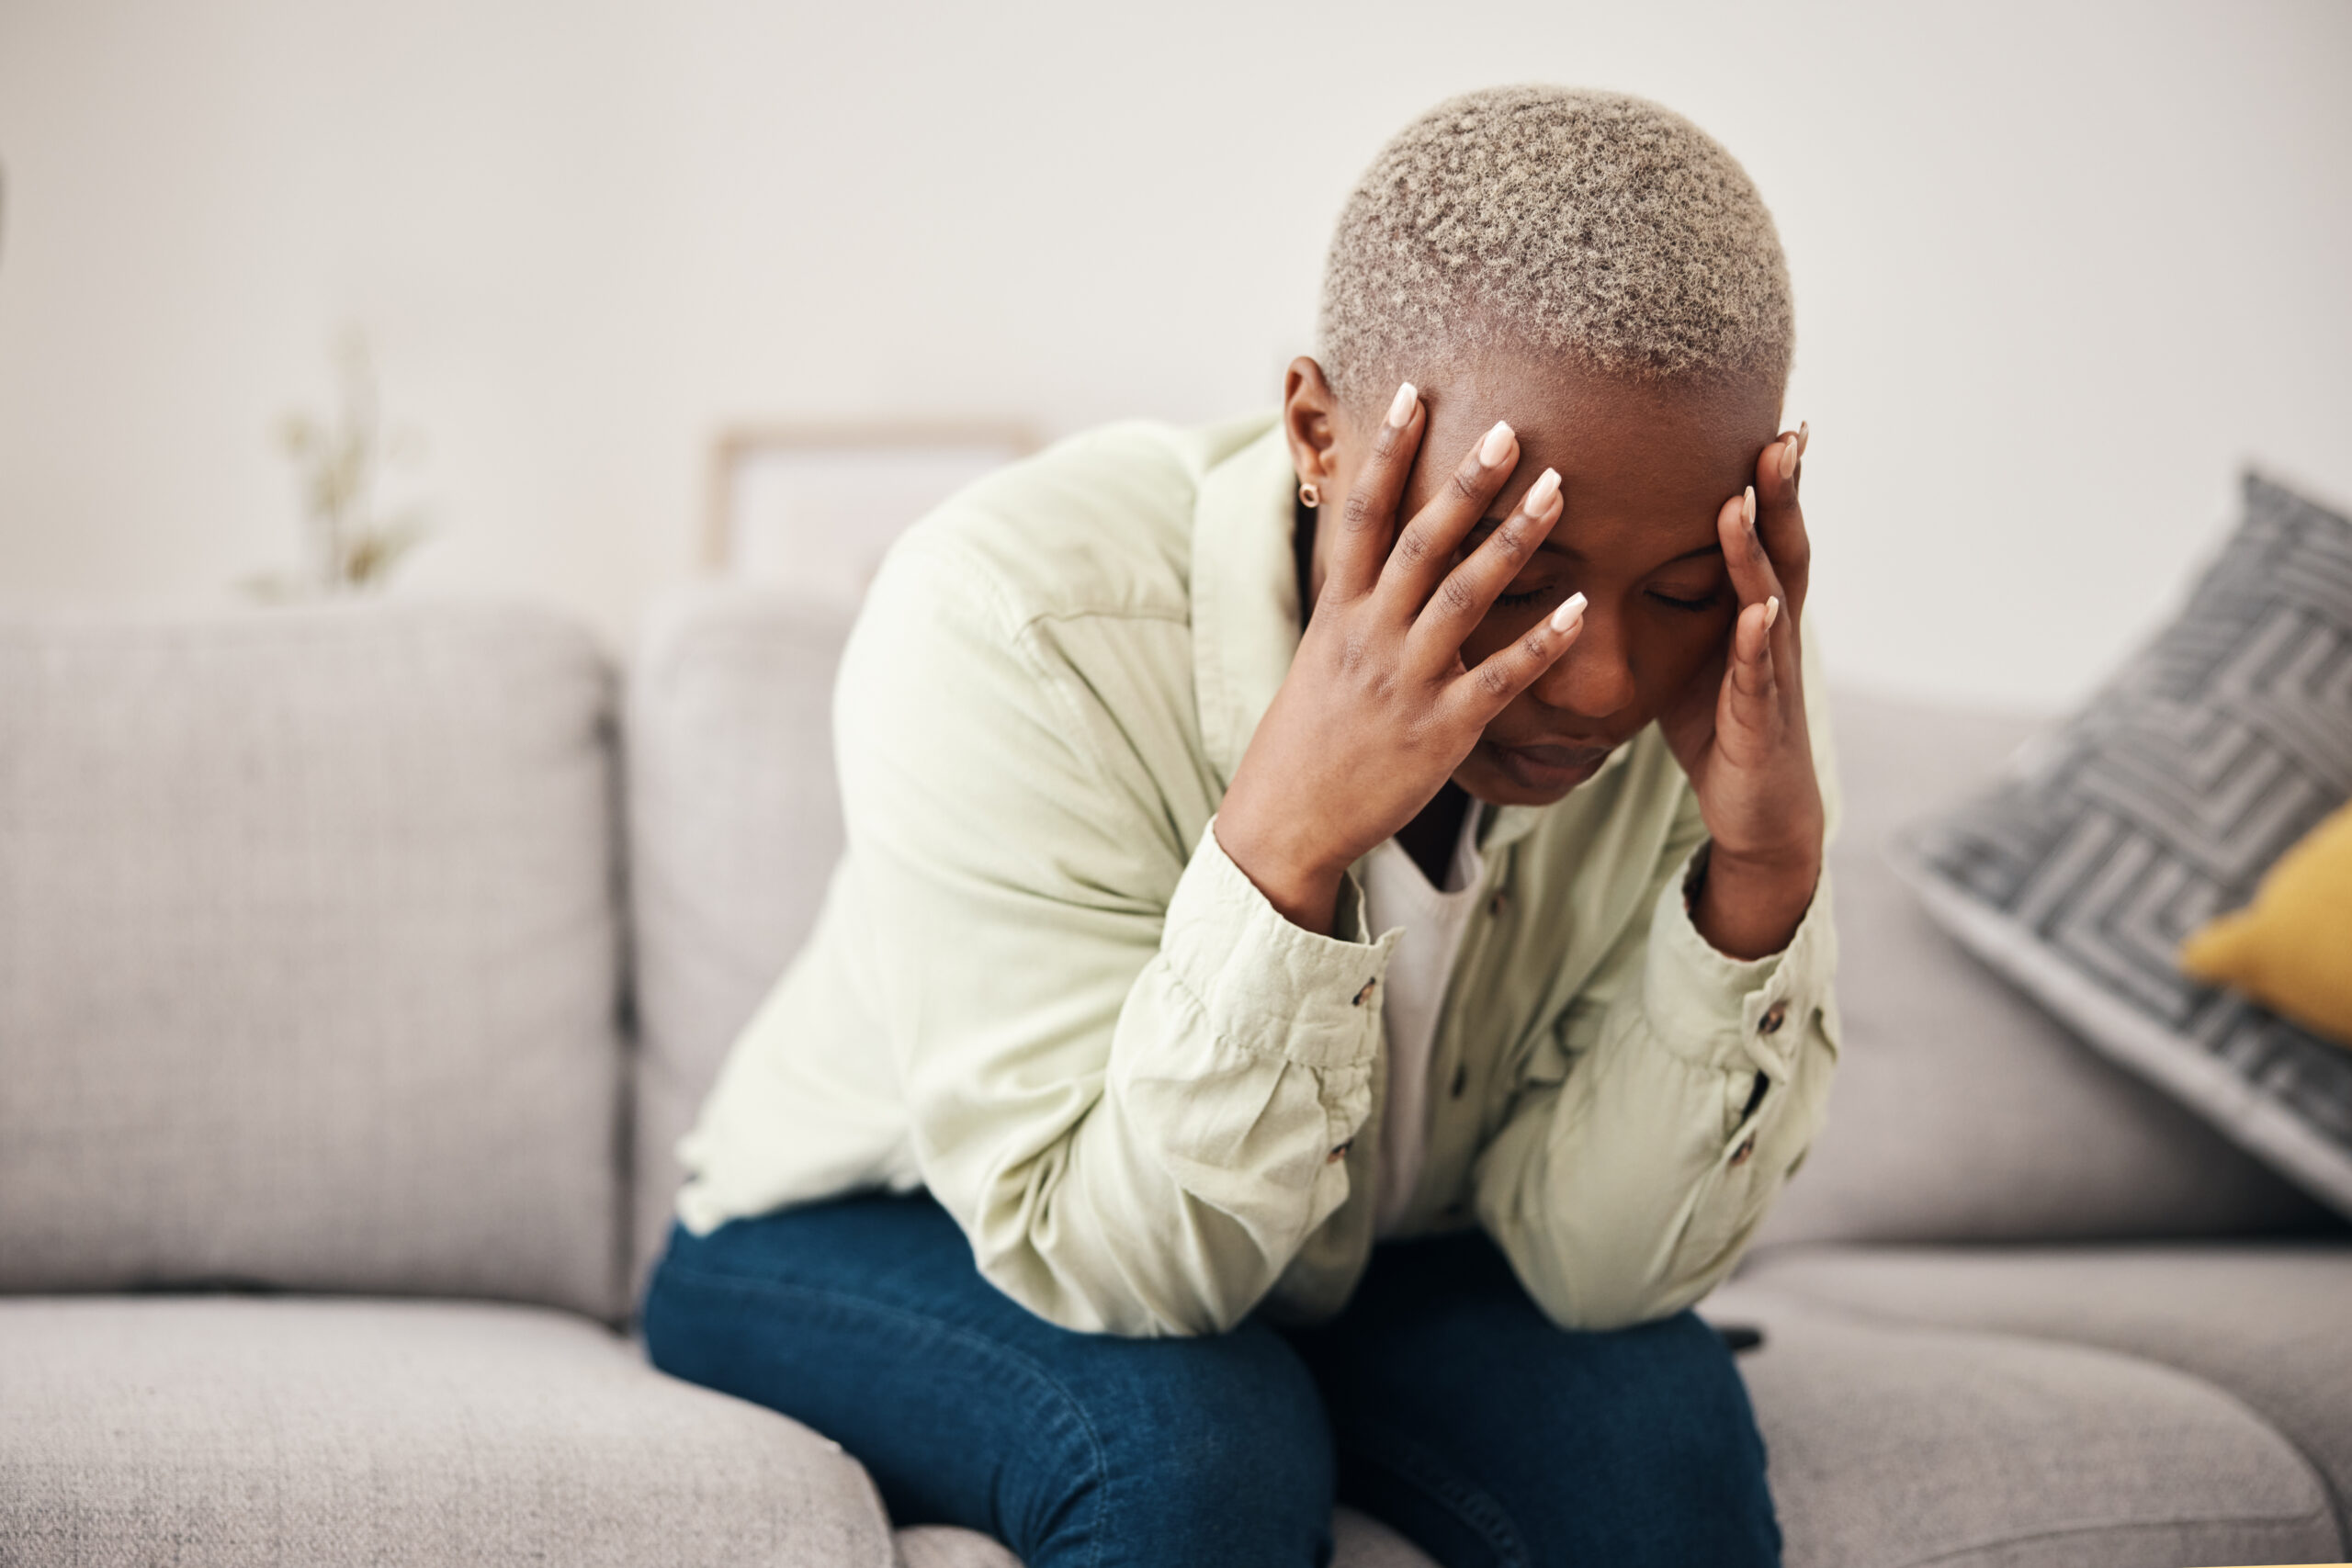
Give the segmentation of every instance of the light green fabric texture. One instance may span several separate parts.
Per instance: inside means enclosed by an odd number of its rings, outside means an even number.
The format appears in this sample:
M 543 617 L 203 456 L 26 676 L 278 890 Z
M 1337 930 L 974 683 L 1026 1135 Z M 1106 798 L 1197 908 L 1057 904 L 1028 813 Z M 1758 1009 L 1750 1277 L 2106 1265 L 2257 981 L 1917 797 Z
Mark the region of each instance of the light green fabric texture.
M 680 1156 L 689 1173 L 679 1213 L 693 1231 L 861 1188 L 930 1189 L 967 1230 L 983 1275 L 1042 1317 L 1079 1330 L 1170 1336 L 1224 1330 L 1260 1305 L 1290 1321 L 1327 1318 L 1344 1303 L 1370 1252 L 1385 1066 L 1377 985 L 1398 933 L 1365 933 L 1352 886 L 1334 938 L 1288 924 L 1218 848 L 1211 818 L 1299 639 L 1289 466 L 1277 428 L 1264 417 L 1197 432 L 1126 424 L 1076 438 L 971 489 L 911 530 L 882 568 L 843 657 L 833 716 L 849 845 L 814 934 L 737 1043 Z M 1464 937 L 1433 1050 L 1428 1158 L 1405 1225 L 1408 1233 L 1484 1224 L 1546 1312 L 1566 1326 L 1617 1325 L 1679 1310 L 1724 1277 L 1818 1130 L 1838 1047 L 1827 884 L 1781 955 L 1737 964 L 1710 949 L 1686 915 L 1681 886 L 1703 831 L 1690 786 L 1653 726 L 1556 806 L 1492 813 L 1479 914 Z M 1814 735 L 1834 822 L 1826 723 L 1815 698 Z

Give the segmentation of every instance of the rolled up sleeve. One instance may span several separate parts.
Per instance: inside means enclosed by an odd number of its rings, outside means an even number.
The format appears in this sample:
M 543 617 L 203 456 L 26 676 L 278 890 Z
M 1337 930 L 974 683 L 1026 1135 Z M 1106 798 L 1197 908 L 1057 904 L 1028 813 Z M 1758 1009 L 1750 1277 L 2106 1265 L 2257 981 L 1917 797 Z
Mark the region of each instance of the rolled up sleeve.
M 1683 858 L 1657 893 L 1646 929 L 1628 938 L 1594 989 L 1611 998 L 1565 1041 L 1572 1066 L 1561 1081 L 1524 1096 L 1480 1160 L 1476 1182 L 1479 1215 L 1539 1305 L 1563 1327 L 1606 1329 L 1669 1314 L 1699 1300 L 1729 1271 L 1820 1127 L 1838 1049 L 1834 996 L 1836 941 L 1826 873 L 1792 939 L 1778 955 L 1736 962 L 1713 950 L 1690 922 L 1682 890 L 1690 863 Z

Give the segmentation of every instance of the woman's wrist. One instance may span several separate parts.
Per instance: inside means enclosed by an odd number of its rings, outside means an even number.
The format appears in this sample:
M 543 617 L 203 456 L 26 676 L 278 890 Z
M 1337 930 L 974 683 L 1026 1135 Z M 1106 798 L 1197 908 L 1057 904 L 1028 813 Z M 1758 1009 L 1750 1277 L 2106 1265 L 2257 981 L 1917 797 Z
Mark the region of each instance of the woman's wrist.
M 1213 830 L 1225 855 L 1290 923 L 1318 935 L 1329 935 L 1336 921 L 1338 896 L 1347 868 L 1321 866 L 1292 846 L 1288 850 L 1260 830 L 1245 807 L 1237 812 L 1230 795 L 1213 824 Z
M 1720 845 L 1710 845 L 1702 868 L 1702 881 L 1690 903 L 1693 925 L 1713 949 L 1735 960 L 1747 961 L 1770 956 L 1785 949 L 1810 907 L 1819 881 L 1822 862 L 1819 849 L 1763 857 L 1724 853 Z

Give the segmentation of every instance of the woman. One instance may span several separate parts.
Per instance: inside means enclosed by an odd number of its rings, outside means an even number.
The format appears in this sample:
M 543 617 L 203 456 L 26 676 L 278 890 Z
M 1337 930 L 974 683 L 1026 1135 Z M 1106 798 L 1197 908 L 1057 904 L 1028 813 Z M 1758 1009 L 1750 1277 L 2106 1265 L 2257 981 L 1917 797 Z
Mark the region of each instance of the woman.
M 1726 1273 L 1816 1131 L 1835 1055 L 1824 792 L 1800 651 L 1808 558 L 1796 481 L 1806 434 L 1779 429 L 1792 332 L 1785 268 L 1769 215 L 1737 164 L 1690 122 L 1642 99 L 1546 87 L 1483 91 L 1440 106 L 1385 148 L 1345 208 L 1329 265 L 1319 356 L 1292 364 L 1280 414 L 1194 433 L 1134 424 L 1080 437 L 974 488 L 910 532 L 876 582 L 845 656 L 835 706 L 849 847 L 816 933 L 741 1038 L 683 1153 L 692 1176 L 644 1319 L 660 1366 L 785 1411 L 842 1442 L 874 1474 L 898 1522 L 950 1521 L 998 1535 L 1030 1565 L 1322 1563 L 1335 1495 L 1389 1520 L 1445 1563 L 1771 1562 L 1779 1546 L 1753 1416 L 1725 1348 L 1688 1309 Z

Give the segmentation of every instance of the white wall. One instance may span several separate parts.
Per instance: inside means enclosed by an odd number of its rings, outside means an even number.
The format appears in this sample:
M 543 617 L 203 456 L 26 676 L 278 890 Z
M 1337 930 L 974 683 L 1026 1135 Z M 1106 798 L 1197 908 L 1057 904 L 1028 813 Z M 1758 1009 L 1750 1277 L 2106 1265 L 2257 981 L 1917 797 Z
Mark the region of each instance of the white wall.
M 1801 351 L 1790 411 L 1815 427 L 1807 488 L 1821 552 L 1817 602 L 1838 670 L 1878 685 L 2049 703 L 2077 694 L 2148 623 L 2220 526 L 2245 457 L 2352 498 L 2352 8 L 2337 4 L 1850 6 L 1418 5 L 844 6 L 219 0 L 202 6 L 0 0 L 0 155 L 8 177 L 0 262 L 0 601 L 44 606 L 200 598 L 292 556 L 293 499 L 266 433 L 280 412 L 324 392 L 326 344 L 347 320 L 372 333 L 389 401 L 429 431 L 439 536 L 406 574 L 406 591 L 513 589 L 569 603 L 623 642 L 652 593 L 694 571 L 709 435 L 741 418 L 1018 415 L 1053 433 L 1133 412 L 1200 420 L 1269 400 L 1283 360 L 1306 347 L 1327 227 L 1351 178 L 1390 130 L 1444 93 L 1498 80 L 1549 78 L 1643 91 L 1693 115 L 1741 155 L 1779 216 L 1798 286 Z

